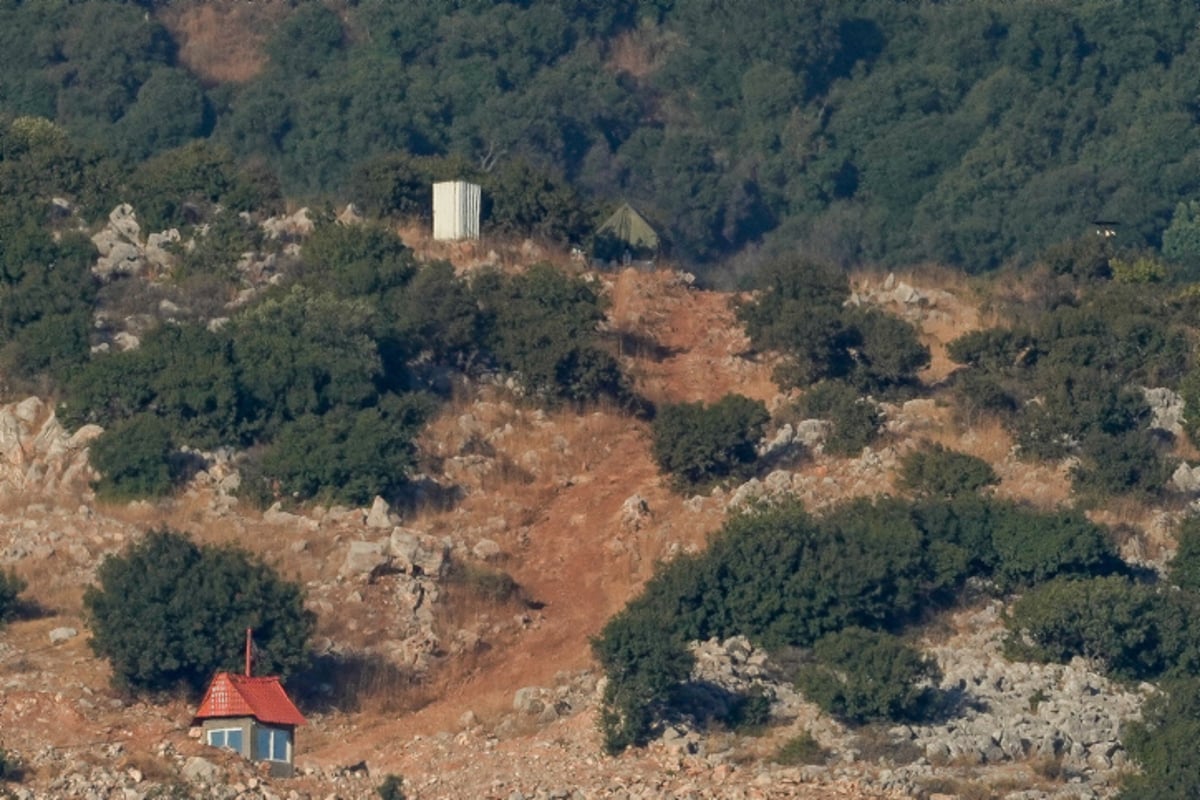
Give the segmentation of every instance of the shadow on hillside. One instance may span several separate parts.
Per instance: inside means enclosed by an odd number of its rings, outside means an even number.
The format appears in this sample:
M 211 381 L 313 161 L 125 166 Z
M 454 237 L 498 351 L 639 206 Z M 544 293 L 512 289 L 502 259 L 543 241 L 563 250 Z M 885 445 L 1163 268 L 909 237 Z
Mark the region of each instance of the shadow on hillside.
M 682 351 L 678 348 L 671 348 L 660 343 L 652 337 L 638 332 L 625 330 L 611 331 L 610 337 L 616 342 L 620 354 L 640 359 L 646 359 L 658 363 L 677 355 Z
M 457 484 L 443 485 L 427 476 L 422 476 L 409 482 L 390 499 L 393 509 L 406 516 L 422 511 L 448 511 L 457 506 L 466 495 L 465 490 Z
M 415 670 L 397 665 L 379 654 L 352 652 L 331 653 L 314 656 L 308 669 L 296 675 L 288 684 L 301 708 L 310 712 L 327 713 L 332 711 L 355 712 L 366 709 L 387 713 L 401 713 L 415 711 L 430 701 L 428 687 Z

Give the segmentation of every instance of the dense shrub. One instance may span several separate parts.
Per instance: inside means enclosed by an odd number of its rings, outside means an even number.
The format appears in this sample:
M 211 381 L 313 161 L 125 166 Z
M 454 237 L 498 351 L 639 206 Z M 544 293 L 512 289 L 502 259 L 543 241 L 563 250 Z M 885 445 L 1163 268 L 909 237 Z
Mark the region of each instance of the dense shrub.
M 614 754 L 632 746 L 642 746 L 648 741 L 656 715 L 667 702 L 673 689 L 689 676 L 694 660 L 678 633 L 663 628 L 663 621 L 635 610 L 626 610 L 608 621 L 598 637 L 592 641 L 592 650 L 608 678 L 604 693 L 600 724 L 606 750 Z
M 322 415 L 309 414 L 284 424 L 277 435 L 258 457 L 260 467 L 255 473 L 272 497 L 305 500 L 318 497 L 332 501 L 361 505 L 368 504 L 377 495 L 393 497 L 405 483 L 415 463 L 416 450 L 414 441 L 431 408 L 426 397 L 414 395 L 399 396 L 389 395 L 381 399 L 379 405 L 359 410 L 341 405 Z M 247 487 L 263 498 L 264 487 Z
M 787 386 L 804 386 L 822 379 L 846 379 L 864 392 L 882 391 L 913 382 L 918 371 L 929 363 L 929 350 L 918 342 L 915 329 L 906 322 L 874 309 L 846 309 L 842 303 L 850 293 L 847 276 L 827 265 L 805 260 L 771 262 L 758 273 L 759 290 L 753 299 L 738 306 L 737 315 L 756 349 L 778 351 L 785 359 L 776 373 L 776 379 Z
M 1176 534 L 1177 550 L 1169 564 L 1168 575 L 1172 583 L 1182 589 L 1193 592 L 1200 592 L 1200 517 L 1190 516 L 1182 521 Z
M 13 618 L 18 610 L 20 593 L 26 588 L 26 583 L 11 570 L 0 570 L 0 625 Z
M 165 529 L 151 532 L 118 554 L 107 557 L 97 570 L 97 584 L 87 588 L 83 601 L 92 633 L 91 646 L 95 653 L 111 662 L 116 683 L 133 689 L 151 691 L 185 689 L 198 694 L 218 670 L 237 669 L 242 662 L 245 629 L 252 628 L 259 653 L 257 671 L 287 677 L 306 662 L 306 644 L 315 624 L 314 615 L 304 608 L 301 587 L 280 578 L 275 571 L 243 551 L 230 547 L 198 546 L 185 535 Z
M 692 487 L 730 476 L 743 476 L 757 458 L 756 445 L 769 418 L 764 403 L 731 393 L 710 406 L 701 402 L 674 404 L 661 406 L 652 425 L 652 452 L 661 470 L 672 475 L 679 484 Z
M 1196 742 L 1200 740 L 1200 679 L 1190 677 L 1170 682 L 1163 687 L 1163 692 L 1149 700 L 1144 707 L 1142 721 L 1129 723 L 1121 740 L 1141 771 L 1126 773 L 1122 780 L 1120 796 L 1124 800 L 1176 800 L 1200 795 L 1200 761 L 1195 756 Z
M 1128 680 L 1145 680 L 1157 678 L 1180 662 L 1189 647 L 1190 635 L 1184 605 L 1154 586 L 1142 585 L 1119 576 L 1089 579 L 1056 579 L 1030 589 L 1014 604 L 1008 624 L 1014 635 L 1009 646 L 1012 653 L 1023 656 L 1064 663 L 1077 655 L 1097 660 L 1111 675 Z
M 901 463 L 900 480 L 905 487 L 919 495 L 950 498 L 960 494 L 972 492 L 997 483 L 999 479 L 990 465 L 982 459 L 968 454 L 952 451 L 938 444 L 933 444 L 918 450 L 914 450 L 905 456 Z
M 167 495 L 173 487 L 176 476 L 173 472 L 171 456 L 174 450 L 171 433 L 166 423 L 154 414 L 142 413 L 114 425 L 91 443 L 89 454 L 90 464 L 100 475 L 94 487 L 100 496 L 115 500 L 126 500 Z
M 807 698 L 835 717 L 851 724 L 862 724 L 872 721 L 916 721 L 925 718 L 933 709 L 940 672 L 934 660 L 921 654 L 890 634 L 851 627 L 820 639 L 813 647 L 814 663 L 803 666 L 797 677 L 797 686 Z
M 848 456 L 856 456 L 877 437 L 883 418 L 877 406 L 872 400 L 861 397 L 855 389 L 845 383 L 834 381 L 823 381 L 811 387 L 798 402 L 797 409 L 801 415 L 828 420 L 832 426 L 824 445 L 826 451 L 832 454 Z
M 529 393 L 548 399 L 580 403 L 593 401 L 606 396 L 625 403 L 631 399 L 631 392 L 615 358 L 601 346 L 597 326 L 604 318 L 605 300 L 588 280 L 570 276 L 548 264 L 534 264 L 525 274 L 511 276 L 489 273 L 476 277 L 473 287 L 488 322 L 484 341 L 502 368 L 515 374 Z
M 1078 512 L 1038 513 L 1001 505 L 1002 512 L 992 516 L 992 547 L 996 555 L 996 565 L 992 576 L 1001 587 L 1010 590 L 1025 586 L 1033 586 L 1060 575 L 1103 575 L 1119 570 L 1121 563 L 1106 531 Z

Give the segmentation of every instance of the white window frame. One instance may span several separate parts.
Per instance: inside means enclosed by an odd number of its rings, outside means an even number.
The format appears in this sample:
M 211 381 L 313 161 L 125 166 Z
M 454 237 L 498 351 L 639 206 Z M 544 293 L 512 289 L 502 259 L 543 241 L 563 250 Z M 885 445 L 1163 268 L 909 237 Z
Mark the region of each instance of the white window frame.
M 245 741 L 245 730 L 241 727 L 229 727 L 227 728 L 211 728 L 206 731 L 206 741 L 209 746 L 230 750 L 242 754 Z M 235 748 L 228 744 L 229 733 L 236 733 L 241 736 L 243 743 L 243 748 Z M 225 743 L 220 744 L 214 743 L 213 738 L 215 734 L 224 734 Z

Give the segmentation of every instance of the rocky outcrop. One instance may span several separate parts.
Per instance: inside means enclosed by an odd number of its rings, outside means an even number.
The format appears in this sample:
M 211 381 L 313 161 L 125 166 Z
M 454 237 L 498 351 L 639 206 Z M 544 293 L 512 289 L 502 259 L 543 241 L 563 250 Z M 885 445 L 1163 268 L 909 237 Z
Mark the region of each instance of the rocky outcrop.
M 17 403 L 0 406 L 0 496 L 9 493 L 24 493 L 38 495 L 51 495 L 59 493 L 86 494 L 89 481 L 94 477 L 87 463 L 88 444 L 103 431 L 98 426 L 88 425 L 73 433 L 65 431 L 53 412 L 40 398 L 31 397 Z
M 175 257 L 169 248 L 180 241 L 180 232 L 173 228 L 163 232 L 152 233 L 143 239 L 141 228 L 132 205 L 122 203 L 113 209 L 105 226 L 91 237 L 100 255 L 92 272 L 104 281 L 125 275 L 140 275 L 148 269 L 167 270 L 173 265 Z

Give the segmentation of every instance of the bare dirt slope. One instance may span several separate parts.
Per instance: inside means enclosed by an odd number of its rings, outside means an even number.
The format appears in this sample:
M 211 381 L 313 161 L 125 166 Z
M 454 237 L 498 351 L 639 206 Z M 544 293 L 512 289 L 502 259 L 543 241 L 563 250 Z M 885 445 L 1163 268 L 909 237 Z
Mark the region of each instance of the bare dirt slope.
M 600 755 L 593 695 L 556 721 L 539 723 L 512 715 L 514 693 L 523 687 L 553 687 L 593 669 L 588 642 L 649 576 L 657 559 L 699 547 L 724 518 L 723 505 L 708 498 L 698 504 L 671 492 L 650 459 L 647 423 L 604 409 L 541 412 L 494 388 L 472 390 L 453 401 L 423 439 L 428 473 L 440 484 L 461 486 L 462 496 L 444 507 L 426 507 L 404 518 L 404 526 L 457 540 L 468 550 L 486 539 L 499 551 L 492 563 L 516 579 L 524 602 L 493 607 L 451 592 L 439 612 L 445 642 L 466 631 L 476 643 L 438 661 L 426 685 L 365 691 L 357 710 L 314 713 L 300 740 L 299 766 L 314 774 L 275 787 L 305 797 L 367 797 L 382 773 L 404 774 L 412 798 L 508 798 L 577 788 L 587 797 L 884 797 L 845 778 L 766 769 L 763 759 L 777 741 L 739 743 L 731 760 L 691 757 L 657 746 L 613 760 Z M 179 761 L 161 750 L 215 757 L 186 735 L 192 709 L 182 702 L 133 702 L 110 689 L 108 668 L 88 650 L 80 599 L 98 561 L 149 526 L 169 524 L 209 541 L 238 541 L 304 583 L 322 620 L 320 634 L 337 645 L 385 651 L 395 603 L 385 588 L 338 575 L 348 542 L 371 534 L 353 513 L 333 523 L 317 509 L 305 517 L 219 509 L 205 485 L 160 506 L 103 507 L 78 482 L 52 496 L 0 484 L 0 556 L 31 582 L 29 596 L 42 610 L 0 632 L 0 745 L 27 757 L 32 785 L 45 787 L 81 762 L 135 769 L 147 780 L 172 778 Z M 681 273 L 628 271 L 601 276 L 612 300 L 608 328 L 641 392 L 656 403 L 715 400 L 732 390 L 780 407 L 787 399 L 770 380 L 771 365 L 750 358 L 727 295 L 694 289 Z M 932 402 L 923 401 L 900 414 L 888 449 L 895 451 L 918 437 L 935 438 L 1003 460 L 1008 446 L 999 430 L 962 428 Z M 818 493 L 885 491 L 888 484 L 849 461 L 822 457 L 793 465 L 798 484 Z M 925 335 L 936 348 L 955 330 L 978 323 L 973 310 L 942 297 Z M 1029 485 L 1045 493 L 1051 477 L 1001 467 L 1006 491 L 1021 495 Z M 374 779 L 335 778 L 340 767 L 365 760 Z M 470 442 L 486 441 L 492 456 L 468 456 Z M 52 645 L 50 631 L 66 627 L 79 633 Z M 16 473 L 22 454 L 5 454 Z

